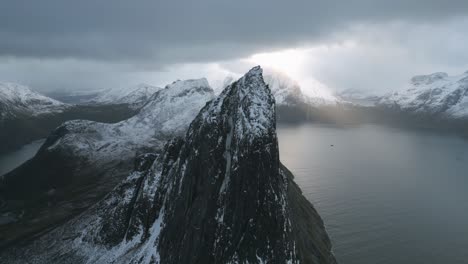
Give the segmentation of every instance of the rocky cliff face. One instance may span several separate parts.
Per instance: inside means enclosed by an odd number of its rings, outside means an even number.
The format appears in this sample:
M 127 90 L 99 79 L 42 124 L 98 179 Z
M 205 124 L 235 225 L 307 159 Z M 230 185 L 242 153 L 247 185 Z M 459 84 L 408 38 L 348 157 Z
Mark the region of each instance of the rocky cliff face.
M 177 138 L 168 142 L 159 154 L 147 154 L 139 157 L 133 172 L 103 200 L 83 214 L 26 246 L 13 248 L 4 253 L 2 258 L 13 263 L 19 263 L 26 259 L 40 263 L 60 263 L 64 262 L 83 263 L 335 263 L 329 240 L 319 216 L 294 183 L 290 172 L 280 164 L 276 132 L 275 101 L 268 87 L 263 81 L 261 68 L 255 67 L 240 79 L 227 87 L 218 98 L 210 102 L 200 111 L 183 138 Z

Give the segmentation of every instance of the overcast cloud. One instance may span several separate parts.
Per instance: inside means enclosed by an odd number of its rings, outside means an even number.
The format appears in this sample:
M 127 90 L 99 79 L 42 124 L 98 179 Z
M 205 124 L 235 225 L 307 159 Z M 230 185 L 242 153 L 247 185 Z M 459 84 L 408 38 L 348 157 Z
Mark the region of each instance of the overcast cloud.
M 211 79 L 219 78 L 247 67 L 245 59 L 256 53 L 263 53 L 295 48 L 303 51 L 303 69 L 292 76 L 297 79 L 312 77 L 337 90 L 350 88 L 369 89 L 393 89 L 412 75 L 442 70 L 456 73 L 468 68 L 468 0 L 438 1 L 433 0 L 407 1 L 362 0 L 352 1 L 231 1 L 225 0 L 173 1 L 126 0 L 100 1 L 91 0 L 77 1 L 49 0 L 36 1 L 16 0 L 1 0 L 0 17 L 0 80 L 24 83 L 41 90 L 70 89 L 94 89 L 128 85 L 145 82 L 161 85 L 175 79 L 192 78 L 206 76 Z

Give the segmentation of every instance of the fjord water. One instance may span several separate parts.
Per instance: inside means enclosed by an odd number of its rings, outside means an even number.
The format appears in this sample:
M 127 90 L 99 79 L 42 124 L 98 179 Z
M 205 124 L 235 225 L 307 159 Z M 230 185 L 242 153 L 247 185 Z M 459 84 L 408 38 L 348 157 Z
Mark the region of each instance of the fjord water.
M 425 131 L 404 130 L 372 125 L 353 127 L 341 127 L 312 124 L 292 127 L 278 126 L 281 161 L 294 173 L 296 181 L 323 218 L 334 247 L 334 252 L 339 263 L 346 264 L 415 263 L 468 263 L 468 141 L 451 135 L 436 134 Z
M 32 142 L 23 146 L 19 149 L 10 153 L 5 154 L 0 156 L 0 176 L 1 176 L 7 173 L 20 165 L 34 156 L 43 143 L 44 143 L 45 139 L 41 139 Z

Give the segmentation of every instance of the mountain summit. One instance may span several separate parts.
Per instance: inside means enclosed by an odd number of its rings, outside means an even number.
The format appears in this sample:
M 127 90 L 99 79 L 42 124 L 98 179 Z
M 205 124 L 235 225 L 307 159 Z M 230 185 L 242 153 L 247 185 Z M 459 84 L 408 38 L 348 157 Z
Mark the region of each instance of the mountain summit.
M 270 90 L 263 80 L 261 67 L 255 67 L 237 81 L 228 86 L 216 99 L 211 101 L 199 112 L 183 138 L 175 138 L 167 143 L 159 155 L 149 154 L 141 156 L 136 164 L 135 171 L 102 201 L 79 217 L 54 230 L 27 247 L 10 250 L 4 257 L 13 263 L 26 259 L 47 263 L 59 263 L 63 261 L 78 263 L 270 263 L 335 263 L 329 240 L 319 216 L 294 183 L 290 172 L 280 164 L 276 129 L 275 100 Z

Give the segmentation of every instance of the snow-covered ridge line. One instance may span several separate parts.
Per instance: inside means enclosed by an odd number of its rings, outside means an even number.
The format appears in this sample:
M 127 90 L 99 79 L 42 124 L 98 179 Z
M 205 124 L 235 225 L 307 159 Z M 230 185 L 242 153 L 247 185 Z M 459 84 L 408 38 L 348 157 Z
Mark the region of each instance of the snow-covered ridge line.
M 7 82 L 3 83 L 0 82 L 0 119 L 9 118 L 13 118 L 19 115 L 31 116 L 35 116 L 44 114 L 61 112 L 70 106 L 36 92 L 26 86 L 14 83 Z
M 79 120 L 66 122 L 63 126 L 69 132 L 61 138 L 63 144 L 54 144 L 48 148 L 51 150 L 56 147 L 64 147 L 74 149 L 79 153 L 85 151 L 81 155 L 87 155 L 86 151 L 107 159 L 112 157 L 125 158 L 129 155 L 134 155 L 134 151 L 144 148 L 156 147 L 159 148 L 167 138 L 176 135 L 180 135 L 185 132 L 190 122 L 205 103 L 213 98 L 213 92 L 205 79 L 195 80 L 177 81 L 154 93 L 149 99 L 137 115 L 128 119 L 115 124 L 107 124 L 95 122 Z M 84 144 L 77 144 L 80 142 Z
M 149 98 L 162 88 L 142 83 L 132 87 L 112 88 L 101 91 L 94 97 L 89 100 L 89 103 L 100 104 L 128 104 L 136 109 L 142 107 L 149 99 Z
M 456 118 L 468 118 L 468 72 L 454 76 L 450 76 L 446 73 L 440 72 L 431 74 L 414 76 L 406 87 L 398 91 L 385 95 L 377 104 L 384 107 L 395 108 L 410 112 L 430 114 Z

